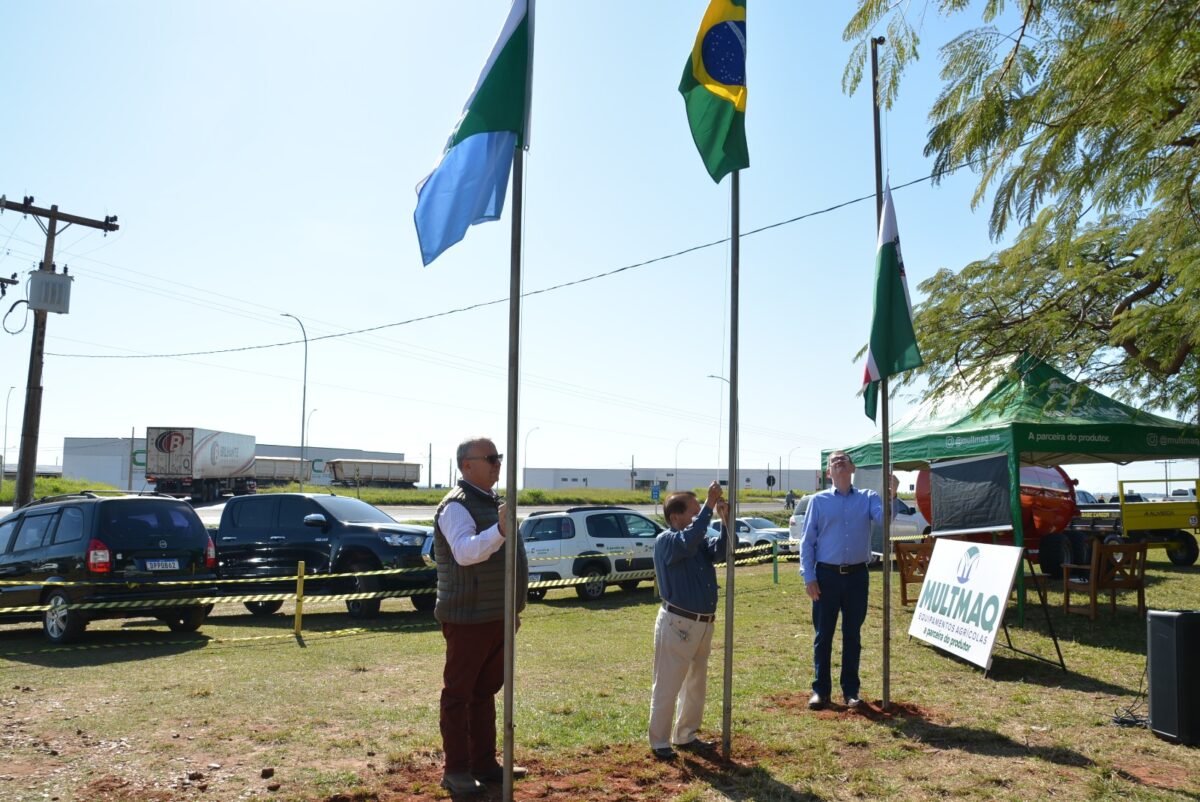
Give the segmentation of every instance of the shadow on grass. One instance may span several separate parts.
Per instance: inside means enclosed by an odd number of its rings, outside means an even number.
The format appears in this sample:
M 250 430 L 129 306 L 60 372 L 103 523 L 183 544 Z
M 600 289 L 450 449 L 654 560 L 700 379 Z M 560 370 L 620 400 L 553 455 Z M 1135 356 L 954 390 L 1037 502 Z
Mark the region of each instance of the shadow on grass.
M 779 781 L 765 768 L 759 764 L 745 765 L 725 761 L 718 753 L 710 756 L 698 755 L 685 759 L 684 770 L 720 793 L 724 799 L 737 800 L 754 800 L 758 802 L 814 802 L 825 798 L 811 793 L 801 792 L 786 784 Z
M 1067 667 L 1066 673 L 1056 662 L 1049 663 L 1012 652 L 998 639 L 991 668 L 986 678 L 999 682 L 1018 682 L 1045 687 L 1051 687 L 1117 696 L 1125 696 L 1135 694 L 1135 689 L 1096 679 L 1078 672 L 1078 662 L 1073 669 L 1069 651 L 1063 651 Z M 976 670 L 981 670 L 972 663 L 955 655 L 943 652 L 914 638 L 913 643 L 936 652 L 944 658 Z M 1039 653 L 1048 660 L 1055 660 L 1056 656 L 1052 643 L 1038 644 Z M 1032 652 L 1027 638 L 1022 638 L 1019 630 L 1015 630 L 1013 636 L 1014 646 Z
M 343 609 L 330 607 L 322 611 L 311 611 L 306 609 L 302 619 L 302 632 L 311 635 L 348 629 L 378 630 L 391 630 L 399 628 L 421 631 L 431 631 L 440 630 L 440 625 L 430 613 L 407 610 L 389 611 L 385 608 L 379 615 L 368 619 L 351 618 Z M 220 637 L 232 630 L 252 628 L 267 634 L 291 632 L 294 628 L 294 616 L 288 611 L 265 616 L 253 616 L 248 613 L 229 612 L 212 614 L 205 620 L 204 629 Z
M 40 630 L 17 630 L 0 633 L 0 660 L 52 668 L 75 668 L 143 660 L 149 657 L 170 657 L 205 648 L 212 639 L 200 633 L 172 633 L 162 628 L 148 629 L 145 621 L 135 628 L 109 629 L 86 631 L 77 643 L 58 646 L 45 642 Z
M 554 591 L 556 596 L 548 596 L 539 602 L 529 602 L 530 606 L 539 605 L 561 611 L 574 611 L 580 609 L 597 609 L 616 610 L 634 606 L 654 605 L 657 601 L 651 582 L 645 582 L 633 591 L 624 590 L 610 586 L 599 600 L 586 600 L 578 596 L 573 589 L 568 589 L 566 594 L 562 591 Z

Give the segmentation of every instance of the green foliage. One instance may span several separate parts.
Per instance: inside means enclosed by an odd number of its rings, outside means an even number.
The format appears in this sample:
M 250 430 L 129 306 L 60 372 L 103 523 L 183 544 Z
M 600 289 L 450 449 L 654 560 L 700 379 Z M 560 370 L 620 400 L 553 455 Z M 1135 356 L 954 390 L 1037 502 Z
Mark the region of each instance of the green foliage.
M 1200 231 L 1200 14 L 1194 3 L 1165 0 L 1020 0 L 1007 4 L 1016 29 L 996 24 L 1006 11 L 1004 0 L 990 0 L 981 9 L 982 26 L 966 30 L 941 48 L 943 89 L 931 110 L 927 150 L 939 175 L 967 164 L 980 175 L 972 205 L 993 193 L 990 230 L 997 239 L 1013 224 L 1026 227 L 1017 244 L 954 275 L 945 269 L 920 287 L 929 297 L 916 316 L 927 373 L 932 383 L 1027 349 L 1065 369 L 1077 368 L 1083 381 L 1114 384 L 1126 398 L 1196 413 L 1199 370 L 1200 288 L 1196 269 Z M 873 31 L 886 24 L 889 43 L 880 50 L 882 99 L 888 106 L 896 97 L 904 67 L 918 56 L 920 23 L 929 7 L 861 0 L 843 35 L 856 43 L 843 80 L 848 92 L 859 86 Z M 947 16 L 972 8 L 966 0 L 939 0 L 937 12 Z M 956 304 L 968 312 L 956 321 Z
M 89 480 L 84 480 L 57 478 L 35 478 L 33 494 L 33 498 L 74 493 L 87 489 L 94 490 L 113 490 L 117 489 L 108 485 Z M 12 505 L 15 493 L 15 482 L 6 479 L 0 492 L 0 504 L 7 505 Z

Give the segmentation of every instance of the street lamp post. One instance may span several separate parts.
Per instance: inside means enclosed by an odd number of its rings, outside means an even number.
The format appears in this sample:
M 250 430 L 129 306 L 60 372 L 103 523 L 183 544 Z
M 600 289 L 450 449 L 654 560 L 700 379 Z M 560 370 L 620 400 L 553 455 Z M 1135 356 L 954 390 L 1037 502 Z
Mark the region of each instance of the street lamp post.
M 15 386 L 11 386 L 8 390 L 6 398 L 3 443 L 3 451 L 0 451 L 0 491 L 3 487 L 4 474 L 7 469 L 7 434 L 8 424 L 9 402 Z
M 522 485 L 523 489 L 527 488 L 528 443 L 529 437 L 532 433 L 540 428 L 536 426 L 527 431 L 524 441 L 522 453 L 523 462 L 522 479 Z
M 708 374 L 706 378 L 716 379 L 725 383 L 732 389 L 732 385 L 728 378 L 714 374 Z M 721 442 L 720 430 L 721 426 L 721 418 L 719 414 L 718 427 L 718 467 L 720 462 Z M 720 472 L 719 466 L 717 470 L 719 480 Z M 731 431 L 731 438 L 733 433 Z
M 792 454 L 796 450 L 802 446 L 796 446 L 791 449 L 788 453 L 787 459 L 788 467 L 788 488 L 789 492 L 792 488 L 791 483 L 791 460 Z
M 685 437 L 678 442 L 675 448 L 675 464 L 673 480 L 673 488 L 675 492 L 679 492 L 678 481 L 678 455 L 680 446 L 689 439 Z
M 300 326 L 304 343 L 304 360 L 302 390 L 300 448 L 301 470 L 299 488 L 302 493 L 304 488 L 303 475 L 303 466 L 306 458 L 305 439 L 306 413 L 307 364 L 308 354 L 308 342 L 305 328 L 301 320 L 295 315 L 288 313 L 281 313 L 281 315 L 294 319 Z
M 303 479 L 304 473 L 304 456 L 306 453 L 308 440 L 311 439 L 311 417 L 317 411 L 317 408 L 313 408 L 308 412 L 306 428 L 304 435 L 305 436 L 304 447 L 302 450 L 301 476 Z M 311 479 L 311 461 L 310 464 L 310 474 L 309 478 Z

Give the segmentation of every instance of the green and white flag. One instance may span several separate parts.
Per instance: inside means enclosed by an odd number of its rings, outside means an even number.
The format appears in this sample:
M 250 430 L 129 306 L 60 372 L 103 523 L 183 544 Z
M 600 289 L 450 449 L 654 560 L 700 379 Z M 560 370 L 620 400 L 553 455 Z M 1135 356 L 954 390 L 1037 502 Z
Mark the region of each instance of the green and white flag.
M 912 313 L 893 203 L 889 185 L 885 185 L 877 252 L 873 318 L 863 382 L 866 415 L 875 421 L 878 402 L 880 380 L 924 364 L 917 344 L 912 318 Z

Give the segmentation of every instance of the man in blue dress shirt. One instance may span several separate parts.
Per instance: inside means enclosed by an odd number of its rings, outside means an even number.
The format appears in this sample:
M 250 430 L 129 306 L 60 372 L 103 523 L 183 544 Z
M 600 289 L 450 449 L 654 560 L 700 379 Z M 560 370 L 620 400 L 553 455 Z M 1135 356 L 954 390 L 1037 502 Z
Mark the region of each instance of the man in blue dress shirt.
M 720 483 L 714 480 L 709 487 L 706 502 L 703 508 L 692 492 L 673 493 L 666 501 L 663 510 L 670 528 L 657 535 L 654 553 L 654 563 L 663 604 L 657 614 L 649 738 L 652 755 L 661 760 L 672 760 L 677 756 L 672 746 L 691 750 L 710 749 L 714 744 L 697 738 L 706 696 L 707 666 L 713 633 L 718 590 L 714 564 L 726 556 L 726 536 L 708 537 L 709 522 L 714 511 L 727 523 L 722 530 L 729 533 L 727 504 L 723 501 Z M 674 718 L 678 698 L 679 714 Z
M 871 522 L 882 523 L 884 505 L 880 496 L 871 490 L 860 490 L 851 485 L 855 465 L 843 451 L 833 451 L 829 456 L 828 473 L 834 487 L 813 495 L 805 517 L 801 543 L 801 569 L 807 593 L 811 600 L 815 633 L 813 650 L 815 673 L 809 707 L 817 710 L 827 705 L 831 694 L 831 657 L 833 637 L 839 614 L 842 618 L 842 661 L 840 684 L 847 706 L 854 709 L 861 705 L 859 671 L 861 645 L 860 632 L 868 607 Z

